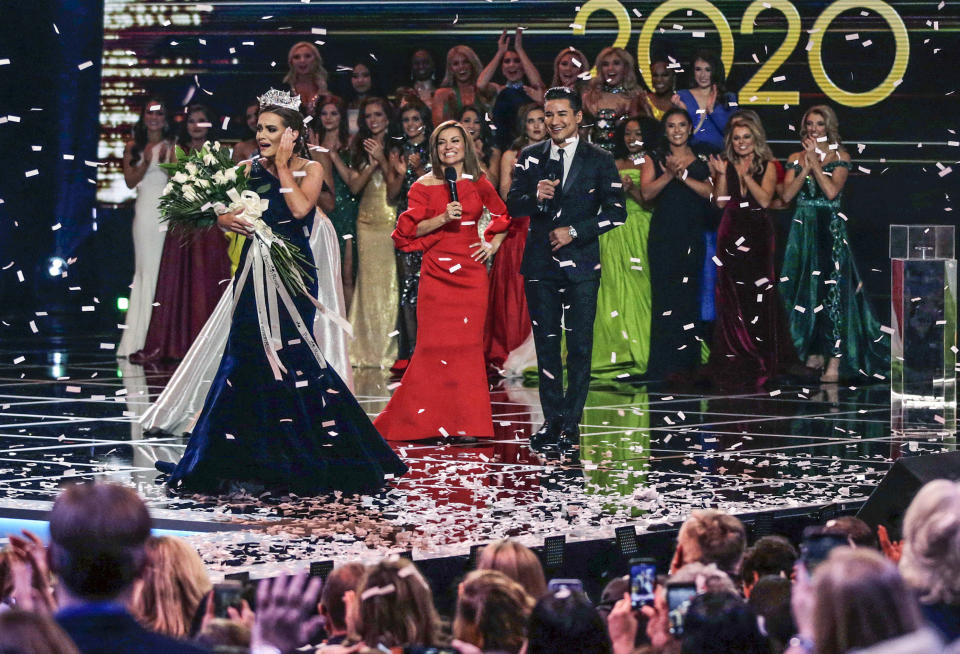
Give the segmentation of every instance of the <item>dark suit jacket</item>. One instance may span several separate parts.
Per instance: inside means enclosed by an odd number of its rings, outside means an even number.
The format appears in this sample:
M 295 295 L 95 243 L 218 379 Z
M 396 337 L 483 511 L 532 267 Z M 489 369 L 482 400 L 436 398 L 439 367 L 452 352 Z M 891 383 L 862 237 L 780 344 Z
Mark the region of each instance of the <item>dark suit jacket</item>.
M 85 610 L 85 606 L 66 610 L 56 616 L 57 621 L 75 643 L 82 654 L 206 654 L 207 650 L 189 643 L 151 632 L 140 626 L 130 614 L 119 608 Z
M 568 161 L 569 171 L 559 198 L 555 196 L 553 208 L 545 213 L 538 212 L 536 192 L 539 181 L 546 178 L 551 140 L 524 148 L 518 158 L 507 200 L 507 207 L 512 216 L 530 216 L 530 224 L 520 272 L 529 279 L 582 280 L 600 278 L 599 235 L 625 222 L 626 212 L 620 177 L 611 154 L 581 138 L 572 161 Z M 573 225 L 579 236 L 568 245 L 552 253 L 548 235 L 554 228 Z M 560 213 L 554 217 L 558 207 Z

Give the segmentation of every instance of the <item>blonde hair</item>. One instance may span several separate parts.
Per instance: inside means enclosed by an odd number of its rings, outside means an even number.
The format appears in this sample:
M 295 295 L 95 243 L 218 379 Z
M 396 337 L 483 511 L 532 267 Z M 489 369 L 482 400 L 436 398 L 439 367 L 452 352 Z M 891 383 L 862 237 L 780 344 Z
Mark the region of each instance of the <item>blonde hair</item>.
M 460 587 L 453 627 L 454 637 L 473 644 L 485 650 L 501 651 L 516 654 L 523 645 L 526 622 L 535 602 L 517 582 L 497 570 L 475 570 L 468 575 Z
M 553 87 L 562 86 L 559 75 L 559 63 L 566 55 L 571 54 L 580 64 L 581 73 L 588 72 L 591 68 L 589 61 L 585 54 L 581 51 L 571 46 L 561 50 L 556 56 L 553 63 L 553 77 L 550 86 Z
M 842 149 L 842 142 L 839 133 L 839 123 L 835 111 L 828 105 L 823 104 L 819 105 L 815 105 L 806 110 L 802 116 L 800 130 L 800 138 L 801 142 L 807 138 L 806 121 L 809 115 L 813 113 L 820 114 L 824 119 L 828 145 L 836 144 L 838 149 Z
M 939 478 L 927 484 L 917 494 L 907 510 L 903 525 L 903 551 L 898 565 L 906 583 L 923 594 L 919 597 L 923 603 L 960 604 L 960 483 Z
M 624 68 L 623 86 L 629 94 L 633 94 L 639 90 L 639 85 L 636 75 L 636 68 L 633 57 L 624 49 L 619 47 L 609 46 L 600 51 L 594 62 L 597 69 L 597 75 L 590 80 L 588 91 L 592 94 L 596 94 L 600 92 L 602 86 L 605 82 L 600 71 L 603 59 L 613 54 L 622 60 Z
M 434 177 L 444 180 L 444 165 L 441 161 L 438 151 L 438 142 L 439 136 L 445 129 L 454 128 L 459 130 L 464 142 L 464 154 L 463 173 L 471 175 L 474 181 L 478 181 L 482 173 L 474 145 L 473 140 L 461 123 L 453 120 L 448 120 L 437 126 L 431 134 L 429 139 L 430 161 Z
M 479 58 L 473 49 L 465 45 L 456 45 L 449 49 L 446 56 L 446 67 L 444 77 L 440 85 L 444 87 L 454 87 L 455 81 L 451 66 L 451 62 L 454 56 L 458 54 L 465 56 L 471 65 L 473 72 L 470 83 L 475 85 L 478 77 L 483 68 Z
M 766 138 L 766 134 L 758 115 L 752 110 L 739 110 L 731 117 L 724 136 L 724 155 L 727 161 L 735 162 L 738 157 L 735 152 L 733 144 L 733 132 L 736 127 L 745 127 L 750 131 L 754 142 L 754 156 L 751 171 L 754 176 L 763 176 L 767 165 L 774 158 Z
M 436 644 L 439 627 L 439 619 L 434 606 L 432 592 L 425 580 L 411 561 L 398 557 L 382 561 L 368 568 L 356 591 L 356 637 L 368 646 L 375 648 L 380 644 L 390 647 L 404 647 L 410 645 L 432 646 Z
M 177 638 L 186 636 L 189 632 L 194 615 L 201 601 L 212 588 L 206 569 L 197 551 L 185 541 L 172 536 L 149 537 L 145 547 L 147 563 L 136 587 L 131 603 L 131 611 L 144 626 L 150 630 Z
M 287 58 L 289 69 L 283 80 L 284 84 L 294 87 L 297 76 L 292 64 L 293 53 L 299 48 L 304 47 L 310 50 L 314 56 L 314 66 L 309 73 L 317 89 L 321 94 L 326 92 L 327 88 L 328 73 L 323 66 L 323 59 L 318 49 L 313 43 L 306 41 L 301 41 L 294 44 L 288 52 Z
M 501 572 L 521 585 L 530 596 L 537 599 L 546 593 L 546 582 L 542 567 L 538 558 L 531 550 L 518 542 L 508 539 L 503 539 L 487 545 L 480 554 L 477 565 L 477 570 L 495 570 Z
M 882 641 L 898 637 L 917 630 L 923 624 L 919 608 L 913 596 L 906 587 L 894 564 L 875 551 L 863 548 L 840 547 L 833 550 L 825 563 L 818 568 L 813 579 L 813 637 L 817 654 L 843 654 L 849 650 L 866 648 Z

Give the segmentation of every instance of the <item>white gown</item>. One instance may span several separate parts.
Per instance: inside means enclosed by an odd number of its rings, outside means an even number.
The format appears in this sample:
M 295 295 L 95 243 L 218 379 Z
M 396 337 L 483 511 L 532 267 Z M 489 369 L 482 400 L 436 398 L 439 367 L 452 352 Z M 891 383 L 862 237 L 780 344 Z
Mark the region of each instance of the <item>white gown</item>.
M 132 227 L 135 263 L 135 270 L 130 292 L 125 326 L 117 351 L 117 356 L 126 357 L 142 348 L 145 342 L 151 318 L 157 280 L 166 233 L 166 226 L 160 223 L 159 199 L 168 180 L 168 174 L 160 167 L 156 155 L 160 146 L 154 146 L 154 154 L 143 178 L 136 188 L 137 193 Z
M 229 284 L 215 309 L 157 400 L 138 420 L 144 431 L 162 431 L 178 435 L 191 431 L 204 403 L 209 388 L 218 369 L 230 330 L 233 286 Z M 317 298 L 320 303 L 345 319 L 345 303 L 343 295 L 338 238 L 332 223 L 324 213 L 317 209 L 309 241 L 317 269 L 318 285 Z M 347 335 L 342 329 L 317 311 L 312 330 L 316 342 L 325 358 L 352 392 L 354 387 L 352 369 L 349 362 Z

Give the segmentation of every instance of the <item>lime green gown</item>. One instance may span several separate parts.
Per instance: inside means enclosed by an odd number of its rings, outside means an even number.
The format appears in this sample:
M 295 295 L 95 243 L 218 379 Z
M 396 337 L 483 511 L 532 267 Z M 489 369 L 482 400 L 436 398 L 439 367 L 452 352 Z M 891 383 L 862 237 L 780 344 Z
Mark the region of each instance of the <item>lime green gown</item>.
M 647 252 L 647 241 L 651 218 L 651 213 L 626 194 L 626 223 L 600 236 L 601 281 L 598 293 L 592 357 L 591 373 L 594 380 L 618 382 L 646 373 L 649 355 L 652 306 L 651 286 Z M 636 186 L 640 185 L 640 169 L 624 169 L 621 174 L 630 176 Z

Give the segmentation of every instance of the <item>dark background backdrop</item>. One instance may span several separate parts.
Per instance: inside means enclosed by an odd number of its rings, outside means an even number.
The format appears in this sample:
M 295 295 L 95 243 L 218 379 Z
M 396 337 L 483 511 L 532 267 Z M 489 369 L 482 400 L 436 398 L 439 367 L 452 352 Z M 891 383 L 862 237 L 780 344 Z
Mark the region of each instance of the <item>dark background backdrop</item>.
M 218 138 L 236 137 L 245 101 L 283 79 L 288 47 L 297 40 L 318 40 L 335 91 L 347 88 L 350 65 L 363 60 L 387 92 L 408 76 L 406 61 L 417 46 L 433 50 L 441 76 L 446 49 L 456 43 L 469 44 L 486 61 L 495 51 L 500 29 L 526 26 L 525 47 L 549 84 L 553 55 L 571 44 L 592 58 L 619 35 L 613 12 L 593 12 L 581 36 L 572 29 L 580 3 L 545 1 L 378 2 L 360 1 L 215 2 L 73 2 L 53 0 L 5 12 L 0 31 L 0 73 L 0 264 L 0 339 L 33 335 L 59 337 L 87 333 L 114 342 L 122 315 L 115 306 L 132 278 L 131 204 L 117 183 L 119 153 L 147 93 L 159 93 L 178 107 L 188 98 L 206 103 L 233 123 Z M 956 223 L 953 207 L 960 188 L 957 171 L 941 174 L 948 166 L 960 170 L 959 121 L 960 2 L 888 2 L 909 29 L 910 51 L 903 81 L 892 94 L 869 107 L 845 107 L 823 94 L 811 75 L 806 47 L 815 18 L 836 3 L 793 0 L 804 29 L 788 60 L 774 74 L 787 80 L 765 83 L 763 90 L 799 90 L 799 106 L 757 106 L 778 156 L 797 150 L 796 131 L 804 107 L 827 101 L 839 111 L 842 134 L 860 170 L 848 182 L 845 207 L 851 240 L 868 290 L 884 323 L 888 293 L 887 226 L 896 223 Z M 896 55 L 891 30 L 868 3 L 849 2 L 824 36 L 823 57 L 828 76 L 847 91 L 863 92 L 884 80 Z M 734 56 L 727 87 L 736 92 L 784 41 L 787 23 L 781 12 L 763 11 L 751 36 L 741 32 L 741 18 L 750 2 L 714 2 L 733 31 Z M 658 27 L 652 45 L 685 63 L 697 47 L 721 48 L 716 28 L 697 10 L 706 2 L 681 2 Z M 644 19 L 662 3 L 592 0 L 583 10 L 597 6 L 630 12 L 628 50 L 634 57 Z M 47 263 L 55 255 L 71 261 L 67 278 L 49 276 Z M 789 227 L 789 215 L 778 216 L 782 236 Z

